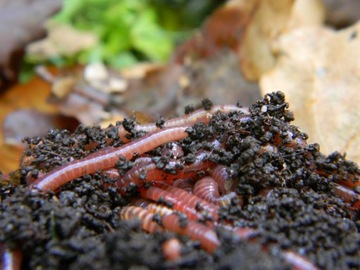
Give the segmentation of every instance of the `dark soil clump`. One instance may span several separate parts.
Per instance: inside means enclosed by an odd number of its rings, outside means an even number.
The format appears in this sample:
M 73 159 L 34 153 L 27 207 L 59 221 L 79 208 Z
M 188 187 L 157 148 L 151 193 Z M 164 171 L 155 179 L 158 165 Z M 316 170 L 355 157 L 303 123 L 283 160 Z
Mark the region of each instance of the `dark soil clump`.
M 210 153 L 205 157 L 209 161 L 227 166 L 233 178 L 232 187 L 242 201 L 234 199 L 228 207 L 222 207 L 219 215 L 221 220 L 231 222 L 236 226 L 256 229 L 256 235 L 247 241 L 239 239 L 229 232 L 217 228 L 221 245 L 213 255 L 201 249 L 198 243 L 169 232 L 149 234 L 142 231 L 137 221 L 128 222 L 120 220 L 119 211 L 139 195 L 137 186 L 131 186 L 122 194 L 113 184 L 114 180 L 100 172 L 85 176 L 62 187 L 59 192 L 47 194 L 30 189 L 26 183 L 59 166 L 83 157 L 105 147 L 116 147 L 123 144 L 118 138 L 115 126 L 104 130 L 97 127 L 80 127 L 74 134 L 53 130 L 43 138 L 27 138 L 28 148 L 24 155 L 20 170 L 20 185 L 2 184 L 0 194 L 1 201 L 0 216 L 0 243 L 11 249 L 21 249 L 23 253 L 23 269 L 293 269 L 280 255 L 285 251 L 292 251 L 305 257 L 322 269 L 360 269 L 360 257 L 359 210 L 353 207 L 354 201 L 346 202 L 335 195 L 334 185 L 359 180 L 360 171 L 357 165 L 345 159 L 343 155 L 336 153 L 326 156 L 320 153 L 318 144 L 309 145 L 305 143 L 307 136 L 289 123 L 294 119 L 281 92 L 268 95 L 250 108 L 251 117 L 244 117 L 239 111 L 228 114 L 216 113 L 208 125 L 200 123 L 188 129 L 189 136 L 179 142 L 185 154 L 179 158 L 179 164 L 190 164 L 194 162 L 198 153 L 204 151 Z M 174 261 L 166 261 L 162 246 L 164 242 L 173 237 L 178 238 L 182 244 L 182 257 Z M 154 163 L 168 173 L 175 173 L 183 167 L 168 168 L 170 157 L 162 154 L 170 146 L 164 145 L 149 153 Z M 135 120 L 131 118 L 121 123 L 133 138 L 142 137 L 141 133 L 134 130 Z M 135 158 L 129 161 L 119 160 L 116 167 L 121 175 L 133 167 Z M 208 110 L 213 104 L 207 100 L 202 105 Z M 165 120 L 159 119 L 157 126 L 162 127 Z M 213 147 L 214 139 L 223 146 Z M 199 172 L 199 177 L 206 172 Z

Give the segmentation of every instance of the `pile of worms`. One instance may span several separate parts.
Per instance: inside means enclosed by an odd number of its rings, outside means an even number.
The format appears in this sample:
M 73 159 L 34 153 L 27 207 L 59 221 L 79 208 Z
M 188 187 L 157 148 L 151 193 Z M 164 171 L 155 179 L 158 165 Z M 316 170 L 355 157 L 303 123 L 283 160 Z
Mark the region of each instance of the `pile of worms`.
M 233 105 L 214 105 L 208 100 L 204 100 L 203 107 L 197 110 L 190 106 L 185 109 L 185 115 L 167 120 L 160 118 L 156 123 L 141 125 L 132 117 L 105 129 L 97 127 L 79 127 L 73 135 L 65 131 L 50 131 L 46 137 L 25 138 L 29 148 L 24 152 L 20 169 L 9 178 L 19 178 L 20 184 L 3 184 L 1 188 L 0 237 L 1 269 L 56 269 L 60 266 L 89 269 L 98 269 L 105 266 L 126 269 L 132 265 L 143 265 L 150 269 L 198 268 L 277 269 L 355 269 L 360 267 L 359 211 L 360 207 L 360 171 L 357 165 L 336 152 L 328 156 L 323 155 L 318 144 L 307 144 L 307 135 L 291 124 L 294 118 L 282 92 L 270 93 L 249 108 Z M 79 256 L 86 252 L 96 259 L 84 262 L 89 256 Z M 259 261 L 248 259 L 254 253 L 261 257 Z M 153 253 L 160 254 L 151 258 Z

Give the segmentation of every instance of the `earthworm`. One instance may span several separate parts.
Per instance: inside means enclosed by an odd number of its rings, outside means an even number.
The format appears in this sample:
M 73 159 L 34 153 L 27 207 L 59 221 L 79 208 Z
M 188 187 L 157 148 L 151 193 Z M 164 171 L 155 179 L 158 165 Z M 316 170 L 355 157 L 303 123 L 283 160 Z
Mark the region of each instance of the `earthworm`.
M 216 199 L 220 196 L 219 192 L 219 188 L 218 185 L 213 178 L 209 177 L 204 177 L 195 183 L 193 191 L 193 194 L 207 201 L 212 203 L 216 203 Z
M 167 207 L 163 205 L 160 205 L 155 203 L 151 203 L 145 208 L 151 213 L 157 213 L 161 215 L 161 216 L 173 214 L 174 212 L 175 211 L 171 208 Z
M 338 177 L 340 178 L 336 180 L 336 182 L 343 186 L 350 188 L 355 188 L 359 186 L 360 186 L 360 177 L 358 171 L 357 173 L 351 174 L 347 174 L 345 178 L 342 174 Z M 328 177 L 332 174 L 340 174 L 342 173 L 338 171 L 328 172 L 330 171 L 325 171 L 320 168 L 317 168 L 315 164 L 312 166 L 314 166 L 313 171 L 316 173 L 321 176 Z
M 183 126 L 181 127 L 176 127 L 159 130 L 117 148 L 112 148 L 110 147 L 102 149 L 82 159 L 77 160 L 64 165 L 54 170 L 43 177 L 38 179 L 33 183 L 32 187 L 42 190 L 51 190 L 53 191 L 70 181 L 85 174 L 91 174 L 99 170 L 107 169 L 113 167 L 121 156 L 129 160 L 136 154 L 142 154 L 168 142 L 182 139 L 188 136 L 186 132 L 187 127 Z
M 214 226 L 219 227 L 223 229 L 233 233 L 241 239 L 248 239 L 253 236 L 257 234 L 257 233 L 258 232 L 253 229 L 249 228 L 238 228 L 233 226 L 229 223 L 221 223 L 214 221 L 214 223 L 207 223 L 207 224 L 210 228 L 214 228 Z M 168 215 L 175 213 L 175 210 L 166 206 L 153 203 L 152 203 L 144 205 L 144 204 L 140 205 L 145 208 L 151 213 L 157 213 L 161 215 L 161 216 Z M 186 216 L 190 219 L 191 219 L 191 216 Z M 138 203 L 137 205 L 140 206 Z
M 152 161 L 145 162 L 135 166 L 127 172 L 126 172 L 124 176 L 120 176 L 116 182 L 116 186 L 121 190 L 126 187 L 132 184 L 139 185 L 148 182 L 163 182 L 168 184 L 172 184 L 176 179 L 194 179 L 198 178 L 198 173 L 212 166 L 213 164 L 212 162 L 206 160 L 207 152 L 202 152 L 196 156 L 195 162 L 185 165 L 177 160 L 174 159 L 167 162 L 163 169 L 158 168 L 158 166 Z
M 172 142 L 171 142 L 164 147 L 161 152 L 161 156 L 169 156 L 174 159 L 177 159 L 184 156 L 184 152 L 182 148 L 178 143 Z
M 3 243 L 0 246 L 0 269 L 5 270 L 20 270 L 21 268 L 23 255 L 21 250 L 17 249 L 11 250 L 5 247 Z
M 236 195 L 233 191 L 220 197 L 218 185 L 216 181 L 211 177 L 204 177 L 195 183 L 193 191 L 193 194 L 211 203 L 215 204 L 219 206 L 225 206 L 230 205 L 231 201 L 231 199 L 236 197 Z
M 162 231 L 163 229 L 154 221 L 153 220 L 154 214 L 151 213 L 147 210 L 143 208 L 136 206 L 127 206 L 121 209 L 120 216 L 122 220 L 126 220 L 139 219 L 141 223 L 141 228 L 145 231 L 150 232 L 148 233 L 153 233 L 157 231 Z
M 172 185 L 174 185 L 173 186 L 186 191 L 187 192 L 191 194 L 193 189 L 194 183 L 195 182 L 191 179 L 178 179 L 174 181 Z
M 304 148 L 308 146 L 307 142 L 303 139 L 299 137 L 295 137 L 294 139 L 294 135 L 292 131 L 287 131 L 287 134 L 291 141 L 285 144 L 287 147 L 296 148 Z
M 226 166 L 220 165 L 215 165 L 209 172 L 210 176 L 215 180 L 218 185 L 219 190 L 221 194 L 225 194 L 231 191 L 232 190 L 233 182 L 229 179 L 231 179 L 231 177 Z
M 349 177 L 349 179 L 346 179 L 337 181 L 338 183 L 342 183 L 341 184 L 350 188 L 355 188 L 359 186 L 360 186 L 360 180 L 358 179 L 353 178 L 355 177 Z
M 192 240 L 199 241 L 200 245 L 207 251 L 213 253 L 216 249 L 220 243 L 214 230 L 200 223 L 188 219 L 185 223 L 181 220 L 177 214 L 169 214 L 161 217 L 161 223 L 164 228 L 169 231 L 179 234 L 189 236 Z M 121 210 L 120 214 L 121 218 L 125 220 L 138 219 L 140 220 L 142 228 L 146 231 L 150 233 L 157 231 L 162 230 L 162 229 L 158 224 L 153 221 L 154 215 L 147 210 L 140 207 L 132 206 L 126 206 Z
M 131 200 L 131 205 L 134 206 L 138 206 L 144 208 L 146 208 L 151 204 L 153 203 L 149 200 L 144 198 L 138 197 L 135 198 Z
M 214 230 L 198 222 L 188 220 L 184 225 L 177 214 L 169 214 L 161 217 L 161 224 L 165 229 L 179 234 L 188 236 L 193 240 L 199 241 L 200 245 L 208 252 L 212 253 L 217 249 L 220 244 L 220 242 Z M 140 207 L 132 206 L 127 206 L 122 209 L 120 215 L 123 220 L 140 219 L 142 229 L 150 233 L 154 233 L 156 231 L 161 231 L 162 229 L 157 223 L 153 221 L 154 215 L 147 210 Z M 291 251 L 283 251 L 283 255 L 286 261 L 290 263 L 296 270 L 314 270 L 319 269 L 310 262 L 310 261 Z M 253 229 L 243 228 L 238 229 L 232 228 L 232 231 L 242 239 L 246 239 L 254 233 Z
M 201 223 L 192 220 L 188 220 L 184 226 L 180 218 L 177 214 L 172 214 L 170 215 L 166 215 L 161 218 L 161 222 L 165 229 L 183 235 L 189 236 L 193 240 L 199 241 L 202 248 L 211 253 L 215 251 L 220 244 L 220 242 L 214 230 Z
M 267 144 L 260 147 L 259 155 L 261 155 L 267 152 L 268 153 L 278 153 L 278 149 L 275 145 L 271 144 Z
M 358 173 L 355 177 L 355 175 L 348 175 L 348 177 L 343 179 L 336 181 L 342 185 L 346 186 L 350 188 L 355 188 L 359 186 L 360 186 L 360 181 Z
M 151 187 L 148 189 L 142 189 L 141 192 L 141 197 L 146 198 L 156 202 L 162 202 L 166 205 L 171 206 L 177 211 L 185 213 L 188 217 L 189 219 L 196 220 L 202 218 L 202 216 L 195 208 L 190 205 L 188 205 L 187 201 L 183 200 L 179 200 L 179 198 L 173 194 L 169 192 L 159 188 L 155 187 Z
M 311 262 L 305 258 L 298 254 L 292 251 L 283 251 L 282 254 L 287 262 L 293 266 L 294 268 L 294 270 L 318 270 L 319 268 L 317 267 Z
M 201 122 L 208 123 L 212 115 L 218 111 L 223 113 L 227 113 L 233 111 L 238 111 L 243 113 L 245 117 L 249 117 L 250 113 L 248 108 L 243 107 L 241 108 L 237 106 L 233 105 L 214 105 L 210 110 L 200 109 L 192 112 L 183 116 L 178 117 L 167 120 L 163 125 L 164 128 L 184 126 L 189 126 Z M 137 131 L 147 132 L 152 132 L 160 128 L 158 126 L 156 123 L 152 123 L 148 124 L 142 125 L 137 124 L 133 127 Z M 129 140 L 125 137 L 128 133 L 124 127 L 120 126 L 118 130 L 118 137 L 125 142 Z
M 183 170 L 178 173 L 170 174 L 162 169 L 157 168 L 156 164 L 151 161 L 151 162 L 136 166 L 131 169 L 122 177 L 120 176 L 116 183 L 117 187 L 121 188 L 127 187 L 131 184 L 139 185 L 146 182 L 151 181 L 149 182 L 158 181 L 164 181 L 168 183 L 172 183 L 175 178 L 181 177 Z M 170 161 L 167 166 L 168 167 L 175 171 L 177 166 L 180 163 L 176 161 Z M 189 178 L 193 177 L 194 173 L 188 175 Z
M 197 213 L 204 213 L 204 211 L 211 216 L 214 221 L 218 220 L 218 214 L 219 208 L 215 205 L 204 200 L 181 189 L 171 186 L 164 184 L 158 184 L 160 185 L 162 189 L 171 193 L 176 199 L 176 203 L 181 201 L 182 202 L 186 204 L 187 208 L 193 209 L 197 209 Z
M 101 174 L 107 176 L 109 178 L 114 179 L 118 179 L 120 176 L 119 171 L 115 168 L 112 168 L 104 170 Z
M 163 252 L 166 259 L 166 260 L 170 261 L 173 261 L 179 259 L 181 256 L 181 245 L 180 241 L 176 238 L 173 237 L 165 241 L 162 245 Z
M 333 186 L 334 193 L 339 197 L 343 198 L 345 202 L 346 202 L 350 203 L 353 208 L 358 209 L 360 210 L 360 194 L 356 193 L 355 191 L 341 185 L 334 183 Z
M 294 133 L 292 131 L 288 130 L 289 131 L 286 131 L 287 138 L 286 143 L 280 136 L 280 134 L 276 134 L 274 138 L 274 142 L 275 146 L 272 150 L 270 149 L 269 148 L 270 151 L 274 150 L 277 151 L 277 149 L 276 147 L 282 144 L 290 148 L 295 148 L 293 149 L 300 148 L 305 148 L 308 146 L 307 142 L 303 139 L 299 137 L 295 137 Z

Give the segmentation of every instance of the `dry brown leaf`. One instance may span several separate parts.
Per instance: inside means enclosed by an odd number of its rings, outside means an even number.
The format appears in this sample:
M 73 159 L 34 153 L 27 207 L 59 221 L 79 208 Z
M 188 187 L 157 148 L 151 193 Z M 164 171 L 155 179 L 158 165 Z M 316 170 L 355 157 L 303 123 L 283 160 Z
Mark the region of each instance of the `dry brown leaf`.
M 360 163 L 360 96 L 358 92 L 360 87 L 360 39 L 357 34 L 360 30 L 360 22 L 352 27 L 339 32 L 320 27 L 295 30 L 283 36 L 276 45 L 277 52 L 280 56 L 275 68 L 261 78 L 260 84 L 263 93 L 278 90 L 285 92 L 296 119 L 295 124 L 299 126 L 310 135 L 310 141 L 319 143 L 323 152 L 328 154 L 334 151 L 346 152 L 349 158 Z
M 5 89 L 17 80 L 17 78 L 25 46 L 30 42 L 44 36 L 45 34 L 43 23 L 47 17 L 59 10 L 63 1 L 55 0 L 0 0 L 0 85 L 0 91 Z
M 246 27 L 241 49 L 238 52 L 243 73 L 246 79 L 251 80 L 258 80 L 262 74 L 274 66 L 276 58 L 273 54 L 271 44 L 281 35 L 293 29 L 306 26 L 319 25 L 324 21 L 324 9 L 321 1 L 317 0 L 284 0 L 280 1 L 276 0 L 271 0 L 259 1 L 244 1 L 254 5 L 254 11 L 251 19 Z
M 36 108 L 38 111 L 51 114 L 56 112 L 54 106 L 47 104 L 46 100 L 50 92 L 50 87 L 40 80 L 35 78 L 25 85 L 17 85 L 7 91 L 1 96 L 0 103 L 0 150 L 0 171 L 7 172 L 17 169 L 19 167 L 20 155 L 23 150 L 21 146 L 9 145 L 5 143 L 5 138 L 3 132 L 3 127 L 6 117 L 12 112 L 18 109 L 32 108 Z
M 75 118 L 83 125 L 92 125 L 117 115 L 124 115 L 119 110 L 120 103 L 123 99 L 122 95 L 127 87 L 127 82 L 121 78 L 118 72 L 106 67 L 99 63 L 95 64 L 90 64 L 84 67 L 80 66 L 61 70 L 55 74 L 43 66 L 39 66 L 36 70 L 38 75 L 45 81 L 51 85 L 51 90 L 52 94 L 49 98 L 49 102 L 55 104 L 62 115 Z M 120 86 L 124 88 L 119 89 Z
M 50 92 L 50 86 L 39 78 L 35 77 L 25 84 L 20 84 L 16 85 L 1 95 L 0 102 L 0 171 L 7 173 L 18 168 L 21 154 L 24 149 L 24 145 L 20 144 L 21 138 L 25 136 L 42 135 L 50 128 L 54 128 L 74 130 L 78 123 L 74 119 L 65 117 L 59 114 L 57 107 L 47 102 Z
M 255 81 L 259 79 L 262 74 L 270 69 L 274 66 L 276 57 L 273 54 L 271 46 L 272 42 L 277 39 L 280 35 L 296 28 L 307 26 L 321 25 L 324 22 L 325 12 L 322 0 L 256 0 L 252 1 L 242 0 L 233 0 L 227 2 L 223 7 L 215 11 L 210 17 L 199 32 L 177 50 L 174 58 L 176 63 L 183 63 L 189 58 L 195 59 L 208 58 L 212 56 L 225 48 L 233 50 L 237 55 L 241 64 L 242 74 L 246 80 Z
M 50 58 L 55 57 L 71 56 L 85 49 L 92 47 L 98 43 L 97 38 L 94 33 L 83 31 L 79 31 L 68 25 L 62 25 L 53 21 L 48 21 L 46 24 L 46 28 L 48 32 L 48 36 L 44 39 L 30 44 L 27 48 L 27 53 L 32 56 L 36 57 L 37 59 L 41 59 L 45 60 Z

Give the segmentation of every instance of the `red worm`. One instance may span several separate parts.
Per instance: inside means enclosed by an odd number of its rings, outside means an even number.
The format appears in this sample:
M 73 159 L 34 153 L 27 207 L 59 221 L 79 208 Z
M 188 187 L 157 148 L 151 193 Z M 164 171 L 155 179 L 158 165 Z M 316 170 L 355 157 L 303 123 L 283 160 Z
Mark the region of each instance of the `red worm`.
M 21 268 L 23 255 L 21 250 L 17 249 L 11 250 L 7 248 L 5 248 L 4 244 L 0 244 L 0 269 L 5 270 L 20 270 Z
M 151 213 L 157 213 L 161 215 L 161 216 L 173 214 L 174 212 L 175 211 L 171 208 L 161 205 L 153 203 L 151 203 L 145 208 Z
M 339 183 L 350 188 L 354 188 L 360 186 L 360 182 L 359 175 L 349 175 L 347 179 L 342 179 L 337 182 Z
M 178 179 L 173 182 L 173 186 L 186 191 L 187 192 L 191 194 L 193 190 L 194 182 L 192 179 Z
M 224 207 L 229 206 L 234 198 L 238 198 L 238 205 L 241 206 L 243 205 L 243 198 L 239 196 L 237 196 L 235 192 L 231 192 L 227 194 L 222 196 L 217 199 L 217 205 L 221 207 Z
M 142 189 L 141 192 L 141 196 L 148 199 L 156 202 L 158 201 L 162 201 L 167 204 L 172 205 L 173 205 L 173 209 L 177 210 L 177 211 L 185 213 L 188 217 L 189 219 L 196 220 L 197 220 L 203 217 L 202 216 L 193 206 L 189 205 L 188 205 L 187 201 L 183 200 L 181 200 L 173 194 L 169 192 L 156 187 L 151 187 L 148 189 Z
M 216 181 L 211 177 L 205 177 L 195 183 L 193 191 L 193 194 L 211 203 L 215 204 L 219 206 L 227 206 L 231 204 L 231 199 L 236 197 L 236 195 L 233 191 L 227 194 L 220 197 L 218 185 Z
M 181 256 L 181 245 L 180 241 L 176 238 L 172 238 L 167 240 L 162 244 L 162 246 L 163 252 L 166 259 L 166 260 L 171 261 L 173 261 L 179 259 Z
M 214 228 L 214 226 L 219 227 L 223 229 L 234 233 L 242 239 L 247 239 L 255 234 L 255 230 L 248 228 L 236 228 L 229 224 L 221 223 L 213 222 L 215 223 L 209 222 L 211 223 L 207 222 L 207 226 L 211 228 Z M 154 214 L 156 213 L 160 215 L 160 216 L 164 216 L 172 214 L 177 213 L 177 211 L 173 209 L 163 205 L 160 205 L 155 203 L 150 203 L 150 204 L 141 207 L 145 207 L 149 212 Z M 187 219 L 190 216 L 186 216 Z M 193 220 L 196 221 L 196 219 Z
M 344 201 L 350 203 L 353 208 L 360 210 L 360 194 L 357 193 L 349 188 L 342 186 L 338 184 L 334 183 L 333 186 L 334 193 L 338 196 L 338 197 L 343 198 Z
M 161 154 L 161 156 L 169 156 L 172 158 L 176 159 L 184 156 L 184 153 L 182 147 L 178 144 L 174 142 L 172 142 L 170 143 L 162 149 Z
M 182 175 L 187 175 L 188 178 L 192 178 L 195 174 L 194 172 L 187 174 L 182 170 L 175 174 L 170 174 L 166 172 L 162 169 L 157 168 L 156 164 L 149 162 L 148 164 L 144 164 L 136 166 L 131 169 L 122 177 L 117 180 L 116 184 L 120 189 L 129 186 L 130 184 L 134 184 L 139 185 L 146 182 L 163 181 L 170 184 L 177 178 L 182 177 Z M 170 161 L 167 167 L 175 170 L 179 162 L 175 161 Z
M 207 213 L 211 216 L 214 221 L 218 221 L 218 214 L 219 208 L 215 205 L 204 200 L 181 189 L 175 187 L 160 183 L 161 188 L 171 193 L 176 199 L 176 201 L 180 201 L 185 203 L 188 208 L 192 209 L 196 209 L 197 214 L 198 213 Z
M 207 123 L 209 122 L 213 114 L 219 111 L 223 113 L 227 113 L 233 111 L 239 111 L 244 113 L 244 117 L 249 117 L 250 113 L 248 108 L 241 108 L 234 105 L 214 105 L 210 110 L 200 109 L 186 115 L 168 120 L 164 123 L 163 127 L 168 128 L 170 127 L 189 126 L 200 122 Z M 153 132 L 159 128 L 154 122 L 150 124 L 142 125 L 135 125 L 134 129 L 137 131 L 149 132 Z M 123 141 L 127 141 L 126 134 L 129 134 L 121 125 L 118 130 L 118 135 Z
M 271 153 L 273 154 L 278 153 L 278 149 L 275 145 L 271 144 L 267 144 L 260 147 L 259 155 L 266 153 Z
M 216 203 L 217 202 L 217 198 L 220 196 L 219 191 L 218 185 L 213 178 L 209 177 L 205 177 L 195 183 L 193 191 L 193 194 L 207 201 L 212 203 Z
M 183 235 L 189 236 L 192 240 L 199 241 L 202 248 L 209 252 L 214 252 L 220 243 L 214 230 L 200 223 L 190 220 L 188 220 L 186 224 L 183 224 L 178 215 L 174 214 L 169 214 L 171 215 L 166 215 L 161 218 L 161 223 L 164 228 L 169 231 Z M 121 210 L 120 215 L 123 220 L 139 219 L 141 223 L 142 228 L 146 231 L 150 233 L 157 231 L 162 230 L 162 229 L 158 224 L 153 221 L 153 215 L 147 210 L 140 207 L 131 206 L 127 206 Z
M 131 204 L 132 206 L 136 206 L 144 208 L 147 208 L 151 203 L 152 205 L 152 201 L 149 200 L 144 198 L 136 197 L 138 198 L 135 198 L 131 200 Z
M 308 146 L 307 142 L 301 138 L 298 137 L 294 138 L 294 136 L 293 132 L 289 131 L 287 131 L 288 136 L 291 140 L 290 142 L 286 144 L 287 147 L 296 148 L 304 148 Z
M 312 262 L 296 253 L 292 251 L 283 251 L 283 253 L 282 253 L 286 261 L 294 267 L 294 270 L 318 270 L 319 268 L 315 266 Z
M 344 177 L 336 181 L 338 183 L 343 186 L 350 188 L 355 188 L 359 186 L 360 186 L 360 178 L 359 173 L 354 173 L 356 174 L 347 174 L 346 177 Z M 321 176 L 328 177 L 329 177 L 329 175 L 334 174 L 341 173 L 337 171 L 333 172 L 330 172 L 324 171 L 318 168 L 317 169 L 315 164 L 314 166 L 315 166 L 314 172 Z
M 234 233 L 234 235 L 235 235 L 241 239 L 248 239 L 253 236 L 257 234 L 257 233 L 258 232 L 253 229 L 249 228 L 238 228 L 233 226 L 228 223 L 219 223 L 215 221 L 214 224 L 210 223 L 206 223 L 210 228 L 214 228 L 214 225 L 230 232 Z M 145 207 L 150 213 L 157 213 L 161 215 L 162 216 L 169 215 L 175 213 L 175 211 L 171 208 L 153 203 L 152 203 L 144 205 L 143 203 L 141 207 Z M 186 217 L 191 218 L 191 215 Z
M 294 138 L 294 134 L 293 132 L 288 130 L 286 133 L 289 140 L 289 142 L 285 144 L 287 147 L 296 149 L 297 148 L 304 148 L 308 146 L 307 142 L 301 138 L 297 137 Z M 274 150 L 278 149 L 276 147 L 282 144 L 283 144 L 283 140 L 280 136 L 280 134 L 276 134 L 274 138 L 274 140 L 275 146 L 273 150 Z M 269 150 L 271 151 L 270 148 Z
M 122 146 L 118 148 L 105 148 L 84 158 L 64 165 L 42 177 L 35 181 L 33 185 L 35 188 L 43 190 L 52 190 L 52 192 L 68 182 L 86 174 L 92 174 L 98 170 L 102 170 L 110 168 L 114 166 L 121 156 L 127 159 L 131 159 L 136 154 L 142 154 L 168 142 L 182 139 L 188 136 L 186 132 L 187 127 L 172 127 L 174 128 L 163 129 L 147 135 Z
M 231 191 L 233 186 L 233 182 L 226 166 L 220 165 L 215 165 L 210 171 L 210 176 L 215 180 L 218 185 L 220 193 L 222 194 L 226 194 L 230 192 Z
M 202 248 L 211 253 L 215 251 L 220 244 L 220 242 L 214 230 L 196 221 L 188 220 L 186 225 L 183 225 L 178 215 L 174 214 L 170 214 L 172 215 L 167 215 L 162 217 L 161 221 L 164 228 L 168 230 L 182 235 L 189 236 L 193 240 L 199 241 Z
M 162 216 L 161 223 L 164 228 L 175 233 L 188 236 L 193 240 L 199 241 L 201 246 L 208 252 L 213 253 L 220 244 L 220 242 L 214 230 L 200 223 L 190 220 L 184 225 L 176 214 L 171 214 Z M 122 209 L 120 215 L 123 220 L 140 219 L 142 229 L 150 233 L 154 233 L 156 231 L 161 231 L 162 229 L 157 223 L 152 220 L 154 215 L 147 210 L 140 207 L 132 206 L 127 206 Z M 296 270 L 317 270 L 318 268 L 311 262 L 305 258 L 291 251 L 284 251 L 282 254 L 287 262 L 291 264 Z M 236 229 L 232 227 L 233 232 L 242 239 L 246 239 L 254 233 L 253 229 L 242 228 Z
M 214 164 L 210 161 L 205 161 L 206 152 L 202 152 L 196 157 L 196 161 L 191 164 L 185 165 L 176 160 L 170 160 L 166 166 L 166 170 L 157 168 L 157 165 L 153 161 L 145 162 L 144 163 L 134 167 L 127 172 L 123 177 L 119 177 L 116 183 L 117 187 L 121 190 L 125 187 L 127 187 L 131 184 L 135 184 L 140 185 L 147 182 L 163 182 L 168 184 L 172 184 L 175 180 L 180 179 L 196 179 L 200 171 L 205 170 Z M 170 173 L 166 171 L 173 171 L 175 173 Z
M 153 219 L 154 214 L 151 213 L 147 210 L 140 207 L 134 206 L 127 206 L 122 209 L 120 213 L 120 216 L 122 220 L 128 220 L 139 219 L 141 223 L 141 228 L 145 231 L 151 233 L 153 233 L 157 231 L 161 231 L 163 230 Z

